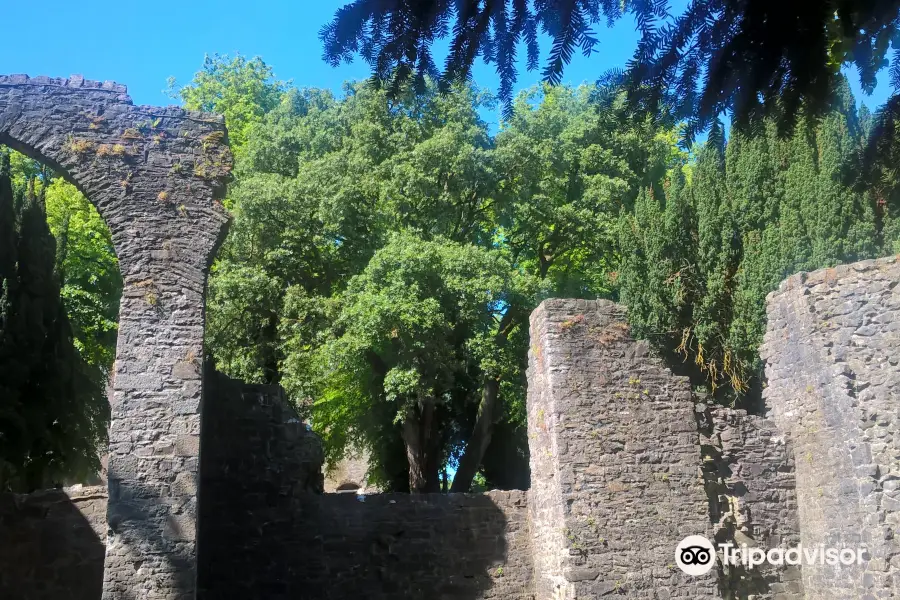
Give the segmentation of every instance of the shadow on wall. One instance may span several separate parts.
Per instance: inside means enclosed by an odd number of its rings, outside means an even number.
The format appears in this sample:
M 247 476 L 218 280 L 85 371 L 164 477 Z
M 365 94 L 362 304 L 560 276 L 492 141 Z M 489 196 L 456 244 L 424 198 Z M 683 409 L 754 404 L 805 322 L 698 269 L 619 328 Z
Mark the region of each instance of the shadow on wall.
M 109 581 L 107 598 L 118 600 L 135 600 L 142 596 L 140 572 L 135 574 L 132 564 L 111 561 L 111 570 L 104 573 L 108 515 L 110 528 L 117 533 L 109 552 L 113 557 L 128 550 L 140 552 L 143 557 L 141 567 L 149 577 L 150 572 L 169 574 L 155 579 L 157 585 L 163 584 L 171 597 L 193 598 L 194 580 L 192 563 L 179 559 L 179 548 L 193 535 L 170 526 L 162 535 L 155 526 L 145 526 L 155 518 L 145 510 L 147 500 L 154 504 L 160 491 L 142 487 L 117 488 L 120 499 L 112 514 L 107 514 L 108 494 L 105 486 L 76 487 L 38 492 L 27 495 L 0 494 L 0 600 L 100 600 L 103 595 L 105 573 Z
M 292 500 L 290 516 L 279 510 L 279 519 L 256 528 L 259 514 L 243 513 L 244 532 L 231 523 L 229 539 L 217 537 L 216 564 L 210 563 L 209 544 L 202 565 L 202 600 L 242 599 L 247 600 L 343 600 L 353 598 L 373 600 L 420 600 L 428 598 L 463 600 L 499 599 L 510 600 L 532 599 L 530 551 L 523 492 L 501 492 L 488 495 L 431 495 L 379 494 L 366 496 L 364 501 L 350 494 L 300 494 Z M 229 516 L 240 520 L 243 514 L 238 511 Z M 500 505 L 495 500 L 494 495 L 501 495 Z
M 204 404 L 198 556 L 198 599 L 203 600 L 319 600 L 361 598 L 373 600 L 438 599 L 477 600 L 499 598 L 506 600 L 531 599 L 531 558 L 525 491 L 493 492 L 483 495 L 441 495 L 373 494 L 361 499 L 354 494 L 323 494 L 321 439 L 306 428 L 278 386 L 249 386 L 208 370 Z
M 104 563 L 107 497 L 105 487 L 79 488 L 75 487 L 68 491 L 53 490 L 26 495 L 0 494 L 0 598 L 22 600 L 46 600 L 52 598 L 71 600 L 98 600 L 101 596 Z
M 279 386 L 251 385 L 233 380 L 208 368 L 205 372 L 201 457 L 198 532 L 198 596 L 199 600 L 241 598 L 279 599 L 298 584 L 292 570 L 292 556 L 304 541 L 297 539 L 292 500 L 296 494 L 308 491 L 321 491 L 323 454 L 320 442 L 299 419 Z
M 296 533 L 300 546 L 290 559 L 306 589 L 294 590 L 296 598 L 319 599 L 368 598 L 374 600 L 440 598 L 471 600 L 490 598 L 530 598 L 530 557 L 525 522 L 508 522 L 509 507 L 501 508 L 492 496 L 507 498 L 521 494 L 521 513 L 524 518 L 524 493 L 486 495 L 416 495 L 391 494 L 367 496 L 363 502 L 350 494 L 298 497 L 297 508 L 303 524 Z
M 195 533 L 182 527 L 176 519 L 190 511 L 187 505 L 171 511 L 160 499 L 165 497 L 160 488 L 167 484 L 155 487 L 139 485 L 134 481 L 126 483 L 110 478 L 110 496 L 117 500 L 106 514 L 109 531 L 115 535 L 106 553 L 105 572 L 102 554 L 100 564 L 105 579 L 103 600 L 136 600 L 144 597 L 148 590 L 138 587 L 144 585 L 170 598 L 194 598 L 196 586 L 196 573 L 192 558 Z M 135 555 L 139 557 L 136 574 L 134 559 Z M 161 527 L 156 523 L 165 518 L 166 524 Z M 101 598 L 99 593 L 93 600 Z

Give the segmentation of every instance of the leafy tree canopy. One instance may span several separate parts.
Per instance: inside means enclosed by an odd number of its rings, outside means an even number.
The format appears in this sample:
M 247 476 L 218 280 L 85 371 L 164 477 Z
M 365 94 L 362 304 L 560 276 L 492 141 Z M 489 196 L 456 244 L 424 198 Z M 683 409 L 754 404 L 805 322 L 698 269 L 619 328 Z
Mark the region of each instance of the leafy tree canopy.
M 454 84 L 445 94 L 428 78 L 422 91 L 403 86 L 397 93 L 369 83 L 347 84 L 340 96 L 318 89 L 286 90 L 278 105 L 249 127 L 230 191 L 235 220 L 210 277 L 207 348 L 221 370 L 248 381 L 280 383 L 324 438 L 330 461 L 357 445 L 368 451 L 372 473 L 388 490 L 437 490 L 444 466 L 456 466 L 452 490 L 463 491 L 482 478 L 487 486 L 514 486 L 527 479 L 526 442 L 523 429 L 528 315 L 544 297 L 618 298 L 627 305 L 635 332 L 652 340 L 699 383 L 711 383 L 718 400 L 748 405 L 760 386 L 757 350 L 765 325 L 765 295 L 790 273 L 891 252 L 899 239 L 895 208 L 871 189 L 853 190 L 840 183 L 840 164 L 860 150 L 873 118 L 859 113 L 843 79 L 821 119 L 802 117 L 793 133 L 785 137 L 776 118 L 765 119 L 757 136 L 735 131 L 727 143 L 721 125 L 713 124 L 708 141 L 689 155 L 677 146 L 682 132 L 631 111 L 626 91 L 610 86 L 539 86 L 517 96 L 502 130 L 492 137 L 477 111 L 494 98 L 470 85 Z M 503 464 L 524 466 L 525 472 L 504 473 Z
M 249 381 L 280 382 L 324 436 L 330 459 L 338 458 L 349 445 L 363 445 L 373 458 L 373 473 L 391 489 L 436 490 L 439 470 L 448 463 L 459 463 L 453 489 L 466 490 L 479 471 L 497 424 L 511 425 L 496 443 L 522 448 L 528 315 L 542 298 L 553 295 L 593 297 L 615 293 L 609 274 L 615 264 L 616 219 L 620 210 L 632 204 L 638 186 L 665 172 L 673 158 L 670 140 L 648 121 L 633 126 L 616 103 L 598 102 L 592 88 L 536 88 L 520 96 L 508 127 L 494 139 L 478 116 L 478 107 L 493 98 L 470 86 L 457 86 L 445 95 L 429 82 L 422 94 L 406 89 L 399 98 L 369 84 L 347 85 L 341 98 L 320 90 L 290 90 L 251 132 L 236 167 L 236 181 L 229 192 L 236 212 L 232 231 L 214 267 L 210 285 L 208 347 L 220 369 Z
M 218 113 L 225 116 L 231 147 L 237 154 L 246 142 L 250 127 L 261 120 L 264 114 L 278 105 L 281 97 L 287 87 L 286 83 L 275 79 L 272 69 L 257 57 L 249 59 L 239 54 L 232 57 L 215 54 L 205 57 L 203 66 L 189 85 L 179 86 L 173 76 L 168 79 L 168 93 L 170 97 L 181 100 L 187 109 Z

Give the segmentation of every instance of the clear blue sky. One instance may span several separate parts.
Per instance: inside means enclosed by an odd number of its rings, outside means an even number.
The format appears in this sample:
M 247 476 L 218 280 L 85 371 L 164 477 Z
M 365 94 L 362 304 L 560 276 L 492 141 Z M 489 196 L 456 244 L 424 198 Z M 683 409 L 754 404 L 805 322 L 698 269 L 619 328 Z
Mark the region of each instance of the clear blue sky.
M 140 2 L 133 0 L 44 0 L 37 11 L 29 2 L 7 2 L 3 10 L 4 50 L 0 55 L 0 73 L 61 76 L 79 73 L 90 79 L 111 80 L 126 84 L 136 104 L 172 104 L 163 92 L 169 75 L 185 84 L 201 66 L 205 53 L 241 53 L 248 56 L 261 56 L 281 79 L 291 79 L 296 86 L 323 87 L 338 90 L 343 81 L 367 77 L 367 65 L 360 61 L 334 69 L 322 61 L 318 30 L 344 2 L 340 0 L 260 0 L 253 2 L 195 0 Z M 637 38 L 632 20 L 624 19 L 612 29 L 595 28 L 602 44 L 590 59 L 578 55 L 563 76 L 566 83 L 592 82 L 608 68 L 624 65 L 634 49 Z M 479 63 L 473 72 L 477 85 L 497 90 L 497 80 L 492 68 Z M 885 75 L 874 97 L 862 99 L 871 107 L 879 105 L 889 93 Z M 540 80 L 539 72 L 524 72 L 524 64 L 520 70 L 518 90 Z M 850 74 L 855 93 L 860 96 L 857 76 Z M 485 115 L 488 120 L 496 123 L 497 115 Z M 675 6 L 685 6 L 685 1 L 675 0 Z

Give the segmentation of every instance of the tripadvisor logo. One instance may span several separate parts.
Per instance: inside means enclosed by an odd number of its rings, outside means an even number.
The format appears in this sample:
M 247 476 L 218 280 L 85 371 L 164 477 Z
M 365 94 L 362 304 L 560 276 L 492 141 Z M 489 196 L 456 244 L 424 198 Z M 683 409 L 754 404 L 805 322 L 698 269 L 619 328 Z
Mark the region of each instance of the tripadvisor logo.
M 675 553 L 676 563 L 680 569 L 688 575 L 697 576 L 703 575 L 710 571 L 714 565 L 716 560 L 716 554 L 714 546 L 709 540 L 702 536 L 696 535 L 685 537 L 678 545 Z
M 718 544 L 722 557 L 717 556 L 716 548 L 707 538 L 697 535 L 685 537 L 677 546 L 675 553 L 676 563 L 683 572 L 692 576 L 704 575 L 712 569 L 717 559 L 721 560 L 724 565 L 733 566 L 741 565 L 749 569 L 765 564 L 776 566 L 791 565 L 816 565 L 843 566 L 860 565 L 868 560 L 867 548 L 826 548 L 822 545 L 811 547 L 798 546 L 788 549 L 774 548 L 767 551 L 757 547 L 748 547 L 745 543 L 738 547 L 731 543 Z

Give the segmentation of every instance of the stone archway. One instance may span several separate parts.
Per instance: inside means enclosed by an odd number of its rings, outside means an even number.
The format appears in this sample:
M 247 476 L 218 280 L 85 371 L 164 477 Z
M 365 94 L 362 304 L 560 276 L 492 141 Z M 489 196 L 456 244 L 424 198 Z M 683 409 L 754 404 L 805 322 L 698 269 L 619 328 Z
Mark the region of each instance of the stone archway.
M 232 164 L 222 118 L 172 107 L 133 106 L 124 86 L 109 82 L 100 83 L 75 76 L 68 79 L 0 75 L 0 142 L 51 166 L 80 189 L 98 209 L 111 231 L 124 283 L 114 375 L 109 450 L 109 529 L 104 574 L 103 599 L 144 598 L 193 599 L 196 585 L 196 529 L 205 288 L 208 267 L 224 233 L 229 215 L 218 200 Z

